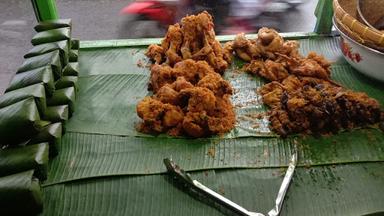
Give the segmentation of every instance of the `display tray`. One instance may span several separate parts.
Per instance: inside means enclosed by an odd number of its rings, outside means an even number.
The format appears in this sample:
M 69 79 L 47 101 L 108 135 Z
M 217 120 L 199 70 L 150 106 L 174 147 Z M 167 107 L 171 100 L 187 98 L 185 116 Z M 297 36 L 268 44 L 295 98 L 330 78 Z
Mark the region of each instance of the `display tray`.
M 241 72 L 242 62 L 236 58 L 224 76 L 233 86 L 235 90 L 232 99 L 237 115 L 237 126 L 229 133 L 223 136 L 195 139 L 162 135 L 155 136 L 136 132 L 135 125 L 140 121 L 136 113 L 136 104 L 144 97 L 151 94 L 147 89 L 150 72 L 148 67 L 150 63 L 144 54 L 148 43 L 159 43 L 160 39 L 139 40 L 87 41 L 81 41 L 78 60 L 80 69 L 78 86 L 79 90 L 75 106 L 76 110 L 66 126 L 67 133 L 62 138 L 59 155 L 50 162 L 48 179 L 43 183 L 44 199 L 44 215 L 223 215 L 220 211 L 190 196 L 174 186 L 165 173 L 166 169 L 162 162 L 163 158 L 171 158 L 202 183 L 251 211 L 266 213 L 273 208 L 276 196 L 295 145 L 299 155 L 298 166 L 286 196 L 281 215 L 360 215 L 384 211 L 384 133 L 379 129 L 374 127 L 343 131 L 335 135 L 315 137 L 294 135 L 283 139 L 268 129 L 268 116 L 258 119 L 251 117 L 261 113 L 265 114 L 267 110 L 256 90 L 265 83 L 263 79 Z M 384 104 L 384 84 L 370 79 L 355 71 L 343 58 L 338 45 L 339 37 L 310 34 L 284 34 L 284 38 L 300 40 L 300 53 L 306 56 L 311 50 L 323 55 L 332 62 L 332 79 L 351 89 L 364 92 Z M 231 40 L 234 36 L 218 36 L 221 41 Z

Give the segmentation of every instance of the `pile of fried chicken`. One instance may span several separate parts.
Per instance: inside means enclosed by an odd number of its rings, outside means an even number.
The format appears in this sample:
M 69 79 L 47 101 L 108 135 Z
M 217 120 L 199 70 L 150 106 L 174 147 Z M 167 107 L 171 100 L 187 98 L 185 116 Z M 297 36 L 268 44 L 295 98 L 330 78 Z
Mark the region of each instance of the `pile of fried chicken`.
M 155 62 L 151 67 L 149 90 L 153 91 L 153 96 L 145 97 L 137 106 L 138 116 L 143 120 L 139 126 L 139 130 L 146 133 L 167 133 L 172 136 L 186 135 L 193 137 L 201 137 L 229 132 L 234 126 L 236 119 L 230 98 L 233 93 L 231 85 L 225 80 L 221 76 L 230 64 L 234 53 L 240 58 L 248 63 L 244 66 L 244 70 L 250 73 L 264 78 L 270 82 L 258 90 L 262 97 L 264 103 L 270 107 L 269 118 L 272 130 L 283 136 L 298 133 L 312 134 L 317 133 L 321 134 L 334 133 L 343 128 L 347 129 L 383 121 L 384 115 L 377 100 L 370 98 L 364 93 L 348 90 L 330 79 L 331 74 L 330 63 L 324 57 L 312 52 L 305 57 L 299 54 L 299 43 L 295 41 L 285 41 L 274 29 L 264 28 L 259 29 L 257 40 L 247 39 L 244 34 L 237 35 L 235 40 L 222 45 L 215 39 L 214 25 L 211 16 L 206 12 L 185 17 L 177 24 L 169 26 L 168 32 L 160 45 L 153 44 L 149 46 L 146 55 Z
M 244 34 L 237 35 L 232 46 L 238 57 L 249 63 L 244 66 L 245 71 L 262 77 L 272 82 L 260 87 L 259 92 L 262 96 L 263 102 L 271 108 L 270 115 L 271 128 L 280 135 L 284 136 L 295 133 L 318 134 L 334 133 L 343 128 L 348 129 L 355 127 L 362 126 L 379 122 L 384 119 L 383 113 L 380 109 L 380 105 L 377 100 L 368 97 L 365 93 L 349 90 L 330 80 L 331 71 L 330 68 L 330 62 L 313 52 L 309 53 L 307 57 L 301 56 L 298 51 L 299 45 L 297 41 L 285 41 L 275 30 L 266 28 L 260 28 L 257 39 L 253 40 L 246 39 Z
M 230 97 L 233 93 L 232 86 L 220 76 L 231 62 L 232 52 L 231 47 L 222 46 L 215 38 L 212 17 L 206 12 L 185 17 L 181 20 L 181 24 L 170 25 L 168 31 L 160 46 L 154 44 L 149 46 L 146 55 L 155 62 L 151 67 L 149 90 L 153 90 L 153 96 L 146 97 L 137 104 L 137 114 L 142 120 L 138 130 L 145 133 L 166 133 L 173 136 L 187 135 L 193 137 L 201 137 L 226 133 L 234 127 L 235 121 L 235 115 Z

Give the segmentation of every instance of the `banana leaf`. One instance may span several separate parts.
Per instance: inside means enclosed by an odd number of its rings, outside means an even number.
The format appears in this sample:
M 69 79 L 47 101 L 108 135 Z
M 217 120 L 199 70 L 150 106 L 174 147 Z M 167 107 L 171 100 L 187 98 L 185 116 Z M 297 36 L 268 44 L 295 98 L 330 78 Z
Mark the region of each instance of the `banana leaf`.
M 67 40 L 70 41 L 71 35 L 71 31 L 70 27 L 63 27 L 65 28 L 60 28 L 43 31 L 42 31 L 38 33 L 32 38 L 31 43 L 35 46 L 41 44 L 59 41 L 63 40 Z
M 8 87 L 5 92 L 8 92 L 23 88 L 31 85 L 43 83 L 45 90 L 47 96 L 51 96 L 53 93 L 55 89 L 54 82 L 54 76 L 52 72 L 52 68 L 49 66 L 45 66 L 43 67 L 37 68 L 29 71 L 17 74 L 13 77 Z
M 384 142 L 384 137 L 379 129 L 363 129 L 350 132 L 345 132 L 329 137 L 315 138 L 311 137 L 303 138 L 297 137 L 285 140 L 274 138 L 255 139 L 254 137 L 230 139 L 173 139 L 157 137 L 153 138 L 116 136 L 68 132 L 63 138 L 60 154 L 50 165 L 51 174 L 47 182 L 54 183 L 105 176 L 122 175 L 144 175 L 161 173 L 165 171 L 164 165 L 160 162 L 163 158 L 172 157 L 184 170 L 191 171 L 214 169 L 255 168 L 278 168 L 287 166 L 295 145 L 299 153 L 298 166 L 306 167 L 333 164 L 344 164 L 351 163 L 384 161 L 384 148 L 380 148 Z
M 63 76 L 78 76 L 79 72 L 79 66 L 78 62 L 71 62 L 69 63 L 64 67 L 63 72 Z
M 52 97 L 47 99 L 47 105 L 50 106 L 64 105 L 68 105 L 69 109 L 69 116 L 70 118 L 72 114 L 75 110 L 75 109 L 74 105 L 76 96 L 75 88 L 73 87 L 68 87 L 70 88 L 59 89 L 55 91 Z
M 78 77 L 76 76 L 62 76 L 55 84 L 55 88 L 57 89 L 61 89 L 70 87 L 74 87 L 76 92 L 78 91 L 78 84 L 77 86 L 78 81 Z
M 34 169 L 35 171 L 35 176 L 41 180 L 45 180 L 47 178 L 48 160 L 49 147 L 48 143 L 40 143 L 40 144 L 25 146 L 13 147 L 0 150 L 0 176 L 4 176 L 13 174 Z
M 78 50 L 79 50 L 80 46 L 80 41 L 77 39 L 72 38 L 71 41 L 71 49 Z
M 78 60 L 78 50 L 71 49 L 69 53 L 69 62 L 77 62 Z
M 32 57 L 51 52 L 55 50 L 59 50 L 60 54 L 61 63 L 63 66 L 67 65 L 68 61 L 68 55 L 69 49 L 68 44 L 69 44 L 67 40 L 62 40 L 64 41 L 60 41 L 49 43 L 41 44 L 34 47 L 26 54 L 25 53 L 24 58 L 28 58 Z
M 72 26 L 72 22 L 71 19 L 58 19 L 54 20 L 49 20 L 41 22 L 40 22 L 33 28 L 38 32 L 54 29 L 65 27 L 70 27 Z
M 40 114 L 40 116 L 43 116 L 46 111 L 46 97 L 44 85 L 41 83 L 37 84 L 36 84 L 21 88 L 11 91 L 6 92 L 4 95 L 0 96 L 0 108 L 10 105 L 30 97 L 33 97 L 35 100 L 35 102 Z
M 68 120 L 68 105 L 61 105 L 59 106 L 48 106 L 45 113 L 44 118 L 46 120 L 52 122 L 64 122 Z
M 56 80 L 60 78 L 62 74 L 62 67 L 60 59 L 60 52 L 61 51 L 57 50 L 51 52 L 25 59 L 24 63 L 22 65 L 17 71 L 17 73 L 21 73 L 24 72 L 38 68 L 45 66 L 50 66 L 52 69 L 52 71 Z
M 67 182 L 63 184 L 43 185 L 45 209 L 42 215 L 53 215 L 57 214 L 66 215 L 172 215 L 194 216 L 199 215 L 206 216 L 225 215 L 216 209 L 213 204 L 193 198 L 177 187 L 177 182 L 165 175 L 128 176 L 124 175 Z M 378 163 L 349 164 L 336 166 L 302 167 L 296 168 L 291 184 L 287 192 L 280 215 L 330 216 L 339 215 L 361 215 L 384 210 L 383 202 L 384 186 L 384 162 Z M 192 177 L 210 188 L 249 210 L 265 214 L 274 207 L 276 197 L 286 169 L 268 169 L 235 169 L 202 171 L 190 173 Z
M 28 145 L 40 143 L 44 142 L 48 142 L 49 144 L 49 157 L 52 158 L 56 156 L 58 154 L 59 150 L 59 146 L 61 142 L 61 138 L 63 133 L 63 129 L 61 121 L 56 123 L 53 123 L 46 126 L 42 129 L 41 129 L 39 133 L 33 137 L 32 138 L 27 144 Z
M 3 177 L 0 177 L 0 207 L 2 215 L 36 215 L 42 212 L 43 208 L 43 200 L 39 180 L 33 176 L 34 171 L 32 170 L 23 172 Z
M 28 139 L 34 135 L 39 131 L 40 121 L 40 116 L 37 107 L 33 98 L 29 98 L 0 109 L 0 138 L 1 136 L 0 145 L 7 145 L 16 144 Z

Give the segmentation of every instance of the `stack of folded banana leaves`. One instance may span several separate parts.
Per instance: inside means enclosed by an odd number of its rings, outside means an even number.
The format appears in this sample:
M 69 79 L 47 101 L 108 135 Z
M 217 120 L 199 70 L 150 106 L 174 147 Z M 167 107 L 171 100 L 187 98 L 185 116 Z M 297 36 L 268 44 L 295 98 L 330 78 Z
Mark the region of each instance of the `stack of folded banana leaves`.
M 71 39 L 71 19 L 62 19 L 42 22 L 35 26 L 36 34 L 32 39 L 33 48 L 24 56 L 25 60 L 16 73 L 5 92 L 0 98 L 0 207 L 3 215 L 35 215 L 42 211 L 42 199 L 40 187 L 40 181 L 47 179 L 48 160 L 58 154 L 61 137 L 65 130 L 65 124 L 74 111 L 74 101 L 76 97 L 78 74 L 78 65 L 77 61 L 79 41 Z

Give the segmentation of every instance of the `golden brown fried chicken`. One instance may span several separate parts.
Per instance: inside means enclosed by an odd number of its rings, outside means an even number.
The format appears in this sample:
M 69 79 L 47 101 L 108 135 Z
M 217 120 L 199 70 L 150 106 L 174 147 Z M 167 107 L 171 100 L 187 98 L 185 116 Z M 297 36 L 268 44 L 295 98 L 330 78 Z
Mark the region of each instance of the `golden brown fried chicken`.
M 175 24 L 169 26 L 167 33 L 165 37 L 162 42 L 162 47 L 165 52 L 167 59 L 166 63 L 170 65 L 174 65 L 176 63 L 180 61 L 182 61 L 182 57 L 179 55 L 179 51 L 181 47 L 183 40 L 183 35 L 179 24 Z
M 149 89 L 153 91 L 155 93 L 164 85 L 168 83 L 168 84 L 173 82 L 176 80 L 176 76 L 173 70 L 170 66 L 166 65 L 162 65 L 154 64 L 151 68 L 151 73 L 150 78 Z
M 206 88 L 202 87 L 194 87 L 192 88 L 184 89 L 180 91 L 179 96 L 179 100 L 181 104 L 181 107 L 186 107 L 187 112 L 195 112 L 208 111 L 214 109 L 216 100 L 216 98 L 213 92 Z
M 259 75 L 271 81 L 280 81 L 288 77 L 289 75 L 288 71 L 287 70 L 284 66 L 283 64 L 269 60 L 266 60 L 264 66 L 265 64 L 265 70 L 260 70 Z
M 199 81 L 205 76 L 211 73 L 215 73 L 211 66 L 206 62 L 204 61 L 194 61 L 190 59 L 189 59 L 176 63 L 174 67 L 174 72 L 175 76 L 179 77 L 183 76 L 186 80 L 194 85 Z
M 264 27 L 260 29 L 259 28 L 257 42 L 259 46 L 264 53 L 264 54 L 277 52 L 278 51 L 282 48 L 284 41 L 282 37 L 278 34 L 278 32 L 273 29 L 272 29 Z
M 163 103 L 168 103 L 173 105 L 177 105 L 178 103 L 178 92 L 174 90 L 170 84 L 165 84 L 165 85 L 161 87 L 153 97 L 153 98 L 162 102 Z
M 162 46 L 152 45 L 149 48 L 147 52 L 147 56 L 155 60 L 157 64 L 165 63 L 171 66 L 181 61 L 186 59 L 203 60 L 208 62 L 208 63 L 216 72 L 223 73 L 230 63 L 231 55 L 228 45 L 224 50 L 221 45 L 215 38 L 213 19 L 206 11 L 199 14 L 185 17 L 181 20 L 181 24 L 170 25 L 165 37 L 162 42 Z
M 180 76 L 182 77 L 177 77 L 176 81 L 171 84 L 171 88 L 178 92 L 182 90 L 182 89 L 191 88 L 194 86 L 184 78 L 186 77 L 184 77 Z
M 162 47 L 155 44 L 153 44 L 149 46 L 145 55 L 151 59 L 152 59 L 156 62 L 155 63 L 159 64 L 164 61 L 163 60 L 164 51 Z
M 236 36 L 233 43 L 233 46 L 232 46 L 236 53 L 238 57 L 247 62 L 249 62 L 253 59 L 261 57 L 261 50 L 254 40 L 250 40 L 246 39 L 245 35 L 243 34 L 244 33 L 236 35 Z
M 197 84 L 198 87 L 204 87 L 210 90 L 214 93 L 215 96 L 223 97 L 225 95 L 232 95 L 233 91 L 232 87 L 231 86 L 228 81 L 224 80 L 219 74 L 215 73 L 210 73 L 201 79 Z
M 234 126 L 236 121 L 235 113 L 233 107 L 233 106 L 229 98 L 229 95 L 227 95 L 223 97 L 216 97 L 216 102 L 215 107 L 214 109 L 209 111 L 208 114 L 209 114 L 208 121 L 208 126 L 210 133 L 217 134 L 223 134 L 230 131 Z
M 245 64 L 243 69 L 247 72 L 251 74 L 258 75 L 260 75 L 261 71 L 262 71 L 266 70 L 265 66 L 264 61 L 260 59 L 255 59 L 257 60 L 251 60 L 251 62 L 247 64 Z
M 182 111 L 179 107 L 169 104 L 165 104 L 161 102 L 150 97 L 147 97 L 138 103 L 137 108 L 137 113 L 139 117 L 143 119 L 143 122 L 140 127 L 140 130 L 147 133 L 159 133 L 167 131 L 170 128 L 175 127 L 183 122 L 184 115 Z

